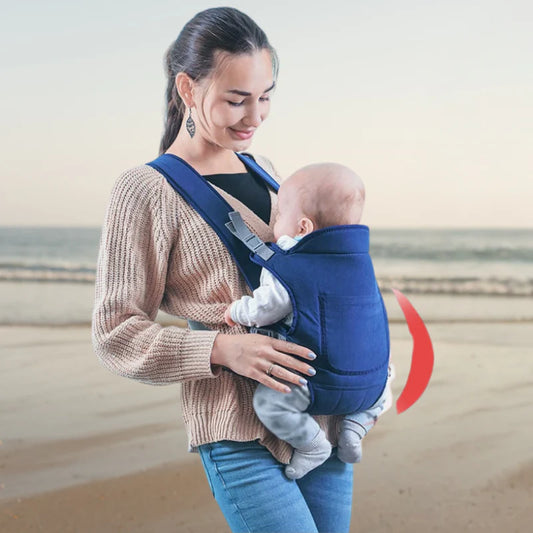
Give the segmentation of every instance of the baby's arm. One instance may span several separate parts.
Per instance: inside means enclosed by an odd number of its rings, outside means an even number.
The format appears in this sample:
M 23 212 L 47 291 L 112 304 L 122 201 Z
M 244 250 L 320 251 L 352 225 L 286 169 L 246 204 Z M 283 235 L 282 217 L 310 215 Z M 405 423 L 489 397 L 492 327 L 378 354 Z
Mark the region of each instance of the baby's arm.
M 260 286 L 254 290 L 252 296 L 244 296 L 239 300 L 233 302 L 226 313 L 226 322 L 232 326 L 231 322 L 249 326 L 254 326 L 259 327 L 276 323 L 293 311 L 289 294 L 279 281 L 267 270 L 263 269 L 261 273 Z

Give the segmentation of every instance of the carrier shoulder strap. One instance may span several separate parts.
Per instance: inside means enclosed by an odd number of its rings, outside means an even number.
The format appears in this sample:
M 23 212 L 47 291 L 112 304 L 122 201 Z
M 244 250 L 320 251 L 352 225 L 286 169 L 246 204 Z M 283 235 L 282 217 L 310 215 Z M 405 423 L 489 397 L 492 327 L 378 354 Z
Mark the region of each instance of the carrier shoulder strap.
M 225 225 L 229 218 L 229 213 L 234 210 L 219 193 L 210 185 L 208 181 L 184 160 L 172 154 L 163 154 L 147 164 L 162 174 L 173 188 L 195 209 L 217 234 L 233 258 L 249 287 L 253 290 L 259 286 L 260 267 L 249 259 L 249 249 L 240 239 L 233 235 Z M 279 184 L 259 165 L 249 156 L 236 153 L 243 163 L 257 174 L 271 187 L 277 192 Z
M 250 154 L 244 152 L 242 153 L 236 153 L 236 154 L 246 166 L 252 169 L 258 175 L 277 193 L 280 186 L 278 182 L 256 162 Z

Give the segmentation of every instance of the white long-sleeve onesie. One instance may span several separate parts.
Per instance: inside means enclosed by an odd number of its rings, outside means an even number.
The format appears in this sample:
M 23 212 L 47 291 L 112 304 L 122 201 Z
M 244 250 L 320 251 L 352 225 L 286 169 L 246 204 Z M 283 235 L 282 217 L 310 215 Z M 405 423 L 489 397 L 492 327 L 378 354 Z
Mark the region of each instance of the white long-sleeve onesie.
M 293 315 L 292 310 L 292 304 L 288 292 L 271 272 L 263 268 L 260 275 L 260 286 L 254 290 L 252 296 L 244 296 L 240 299 L 234 302 L 231 307 L 231 317 L 234 322 L 251 327 L 252 326 L 259 327 L 273 324 L 284 318 L 287 323 L 292 322 Z M 282 235 L 278 240 L 276 244 L 285 251 L 292 248 L 298 241 L 290 236 Z

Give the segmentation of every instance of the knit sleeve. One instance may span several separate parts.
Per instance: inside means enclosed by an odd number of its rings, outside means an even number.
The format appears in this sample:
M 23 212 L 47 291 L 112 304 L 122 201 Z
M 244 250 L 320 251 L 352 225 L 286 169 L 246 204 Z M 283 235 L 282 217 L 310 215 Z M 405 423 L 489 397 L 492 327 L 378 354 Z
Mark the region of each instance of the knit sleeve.
M 94 349 L 102 364 L 114 373 L 150 384 L 159 385 L 215 377 L 210 361 L 210 355 L 217 331 L 192 331 L 173 326 L 164 327 L 154 321 L 164 294 L 169 254 L 172 246 L 172 233 L 165 225 L 164 210 L 162 204 L 163 178 L 146 167 L 138 167 L 123 174 L 116 182 L 111 195 L 102 232 L 96 275 L 95 300 L 92 324 L 92 339 Z

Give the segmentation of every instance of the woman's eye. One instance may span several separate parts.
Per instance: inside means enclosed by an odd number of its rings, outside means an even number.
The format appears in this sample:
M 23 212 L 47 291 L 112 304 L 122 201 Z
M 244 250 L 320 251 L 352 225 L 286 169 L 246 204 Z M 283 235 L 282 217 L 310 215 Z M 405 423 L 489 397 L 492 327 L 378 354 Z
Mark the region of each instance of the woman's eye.
M 240 106 L 244 104 L 245 100 L 239 102 L 229 101 L 228 100 L 228 104 L 232 106 L 236 107 Z M 270 97 L 266 96 L 264 97 L 260 97 L 259 100 L 261 102 L 265 102 L 270 100 Z

